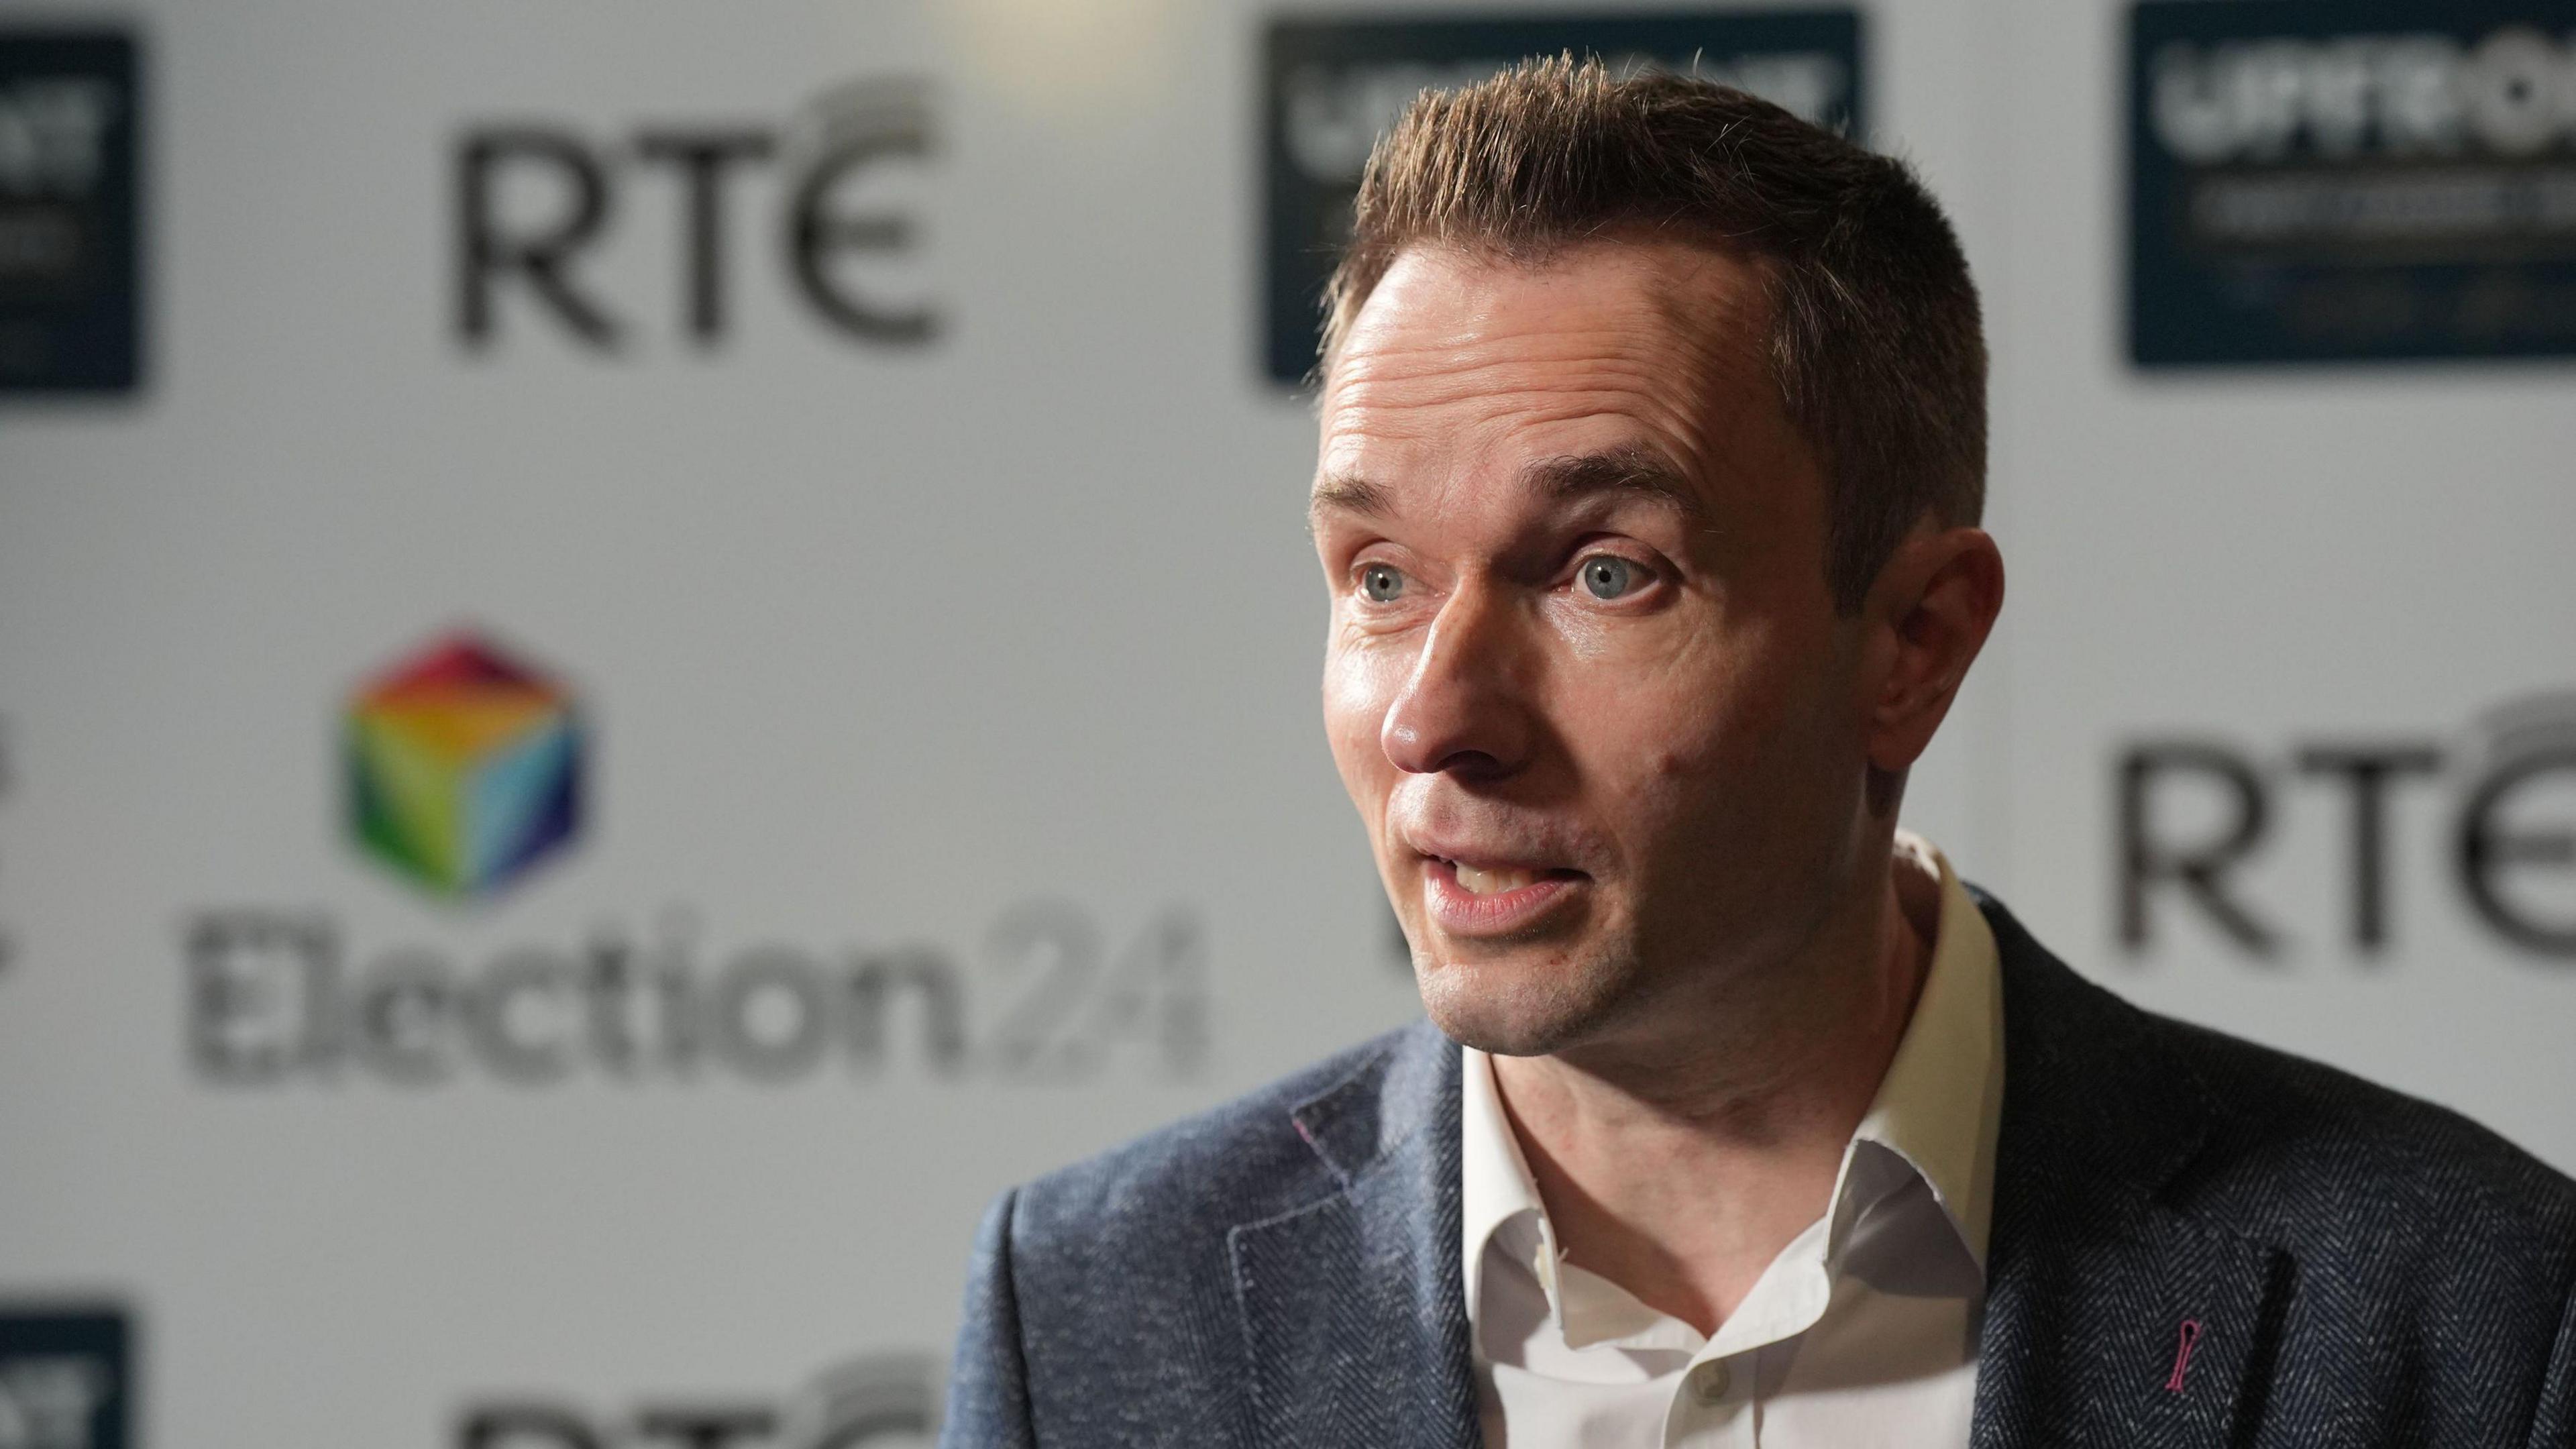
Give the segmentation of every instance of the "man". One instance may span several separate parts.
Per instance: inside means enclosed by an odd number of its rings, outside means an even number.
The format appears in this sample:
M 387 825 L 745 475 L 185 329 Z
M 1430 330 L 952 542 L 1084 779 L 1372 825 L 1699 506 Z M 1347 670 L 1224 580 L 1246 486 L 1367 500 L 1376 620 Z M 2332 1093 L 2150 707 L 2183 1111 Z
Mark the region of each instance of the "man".
M 1418 101 L 1372 161 L 1330 301 L 1312 526 L 1333 601 L 1323 691 L 1328 737 L 1411 945 L 1429 1019 L 1223 1109 L 1005 1195 L 982 1226 L 945 1431 L 951 1445 L 2513 1445 L 2576 1444 L 2576 1186 L 2462 1119 L 2317 1066 L 2140 1012 L 2074 975 L 1895 820 L 1903 788 L 1999 613 L 2004 575 L 1981 510 L 1985 365 L 1975 293 L 1947 221 L 1907 171 L 1733 90 L 1555 61 Z

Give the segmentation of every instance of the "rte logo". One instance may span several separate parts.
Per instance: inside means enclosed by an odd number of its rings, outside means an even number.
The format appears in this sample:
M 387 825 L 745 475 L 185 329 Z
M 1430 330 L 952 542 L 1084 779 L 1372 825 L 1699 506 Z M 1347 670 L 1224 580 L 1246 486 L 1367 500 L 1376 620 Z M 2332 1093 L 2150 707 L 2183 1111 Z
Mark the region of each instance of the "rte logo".
M 698 349 L 719 343 L 732 327 L 734 280 L 726 246 L 729 206 L 746 174 L 775 167 L 784 184 L 778 220 L 779 258 L 793 297 L 831 333 L 862 344 L 913 348 L 936 338 L 941 318 L 930 303 L 881 297 L 853 276 L 861 260 L 896 258 L 915 249 L 916 218 L 866 199 L 867 182 L 891 165 L 922 162 L 934 149 L 928 102 L 920 81 L 894 78 L 857 81 L 826 91 L 798 111 L 786 125 L 644 125 L 619 139 L 601 139 L 555 124 L 480 125 L 460 135 L 453 151 L 454 328 L 469 351 L 490 350 L 507 325 L 545 325 L 594 353 L 616 353 L 633 337 L 640 302 L 610 297 L 584 269 L 609 243 L 638 169 L 663 173 L 673 183 L 678 232 L 677 331 Z

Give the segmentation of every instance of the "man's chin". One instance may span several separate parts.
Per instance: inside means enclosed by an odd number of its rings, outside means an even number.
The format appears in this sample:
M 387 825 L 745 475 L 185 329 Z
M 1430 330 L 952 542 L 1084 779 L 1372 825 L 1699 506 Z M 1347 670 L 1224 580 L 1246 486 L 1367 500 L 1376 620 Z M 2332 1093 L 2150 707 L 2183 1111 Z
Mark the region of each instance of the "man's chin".
M 1618 993 L 1600 974 L 1560 959 L 1544 962 L 1505 960 L 1441 961 L 1416 953 L 1417 983 L 1429 1018 L 1450 1040 L 1496 1056 L 1546 1056 L 1595 1036 L 1612 1012 Z

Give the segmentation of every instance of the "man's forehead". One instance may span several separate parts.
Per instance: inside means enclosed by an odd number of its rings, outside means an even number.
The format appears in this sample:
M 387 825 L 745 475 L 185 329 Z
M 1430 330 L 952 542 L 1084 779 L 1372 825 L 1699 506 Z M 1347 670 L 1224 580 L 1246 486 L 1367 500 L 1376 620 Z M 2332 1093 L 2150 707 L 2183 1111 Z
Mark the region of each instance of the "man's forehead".
M 1474 371 L 1648 363 L 1662 369 L 1689 368 L 1692 382 L 1718 382 L 1760 366 L 1769 307 L 1768 279 L 1758 266 L 1698 244 L 1672 240 L 1606 240 L 1573 245 L 1527 259 L 1445 247 L 1412 247 L 1398 256 L 1360 308 L 1326 378 L 1325 403 L 1375 401 L 1378 393 L 1450 380 L 1462 388 L 1475 386 Z
M 1711 431 L 1748 403 L 1776 410 L 1776 398 L 1747 331 L 1762 292 L 1758 275 L 1707 250 L 1679 245 L 1602 244 L 1575 249 L 1538 264 L 1445 251 L 1409 251 L 1388 271 L 1347 337 L 1325 392 L 1315 509 L 1384 512 L 1393 486 L 1474 474 L 1484 489 L 1506 484 L 1537 502 L 1593 493 L 1652 494 L 1706 470 Z M 1698 502 L 1695 489 L 1674 501 Z

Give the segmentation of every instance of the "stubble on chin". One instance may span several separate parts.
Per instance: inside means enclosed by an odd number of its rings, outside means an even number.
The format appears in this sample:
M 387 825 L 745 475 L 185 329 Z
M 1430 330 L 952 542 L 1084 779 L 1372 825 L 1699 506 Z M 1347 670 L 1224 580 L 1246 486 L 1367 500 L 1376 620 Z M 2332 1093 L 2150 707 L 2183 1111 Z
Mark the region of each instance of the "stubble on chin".
M 1498 1056 L 1547 1056 L 1601 1037 L 1630 1014 L 1642 992 L 1636 960 L 1618 952 L 1573 953 L 1502 950 L 1476 957 L 1442 959 L 1416 946 L 1413 953 L 1417 985 L 1431 1021 L 1452 1041 Z

